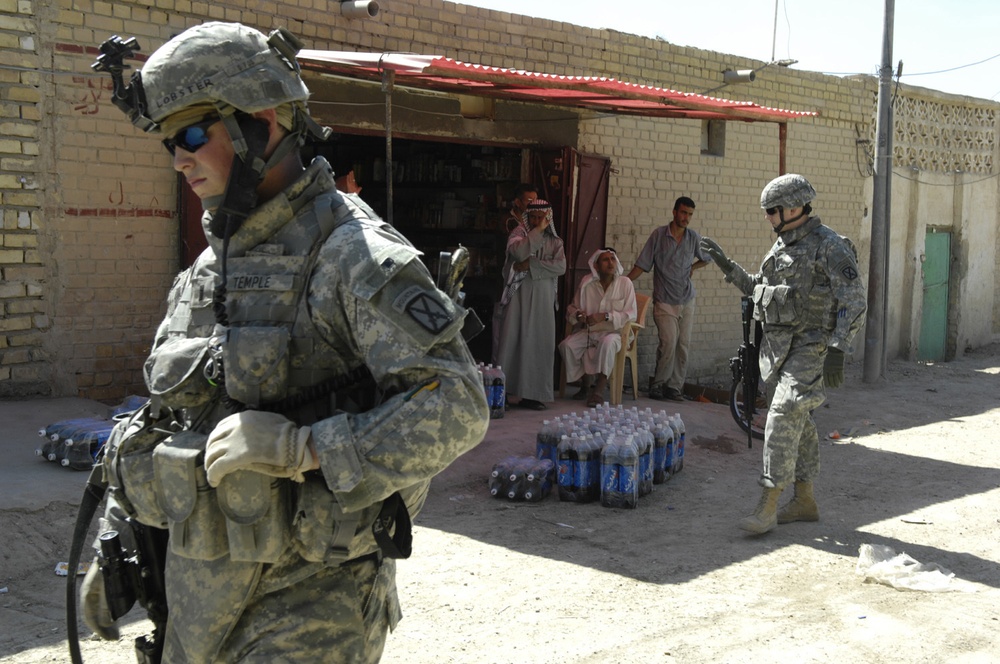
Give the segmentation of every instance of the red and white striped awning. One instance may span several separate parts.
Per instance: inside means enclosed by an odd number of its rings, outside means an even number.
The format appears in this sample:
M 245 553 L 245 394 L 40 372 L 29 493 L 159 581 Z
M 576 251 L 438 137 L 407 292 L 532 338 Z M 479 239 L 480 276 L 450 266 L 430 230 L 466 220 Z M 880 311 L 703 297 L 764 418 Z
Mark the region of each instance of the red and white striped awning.
M 440 56 L 399 53 L 367 53 L 340 51 L 301 50 L 296 57 L 305 70 L 353 78 L 380 81 L 385 70 L 394 71 L 394 85 L 422 89 L 579 108 L 605 113 L 672 118 L 713 119 L 772 122 L 780 123 L 818 115 L 817 111 L 798 111 L 761 106 L 749 101 L 722 99 L 699 94 L 625 82 L 608 77 L 559 75 L 471 64 Z

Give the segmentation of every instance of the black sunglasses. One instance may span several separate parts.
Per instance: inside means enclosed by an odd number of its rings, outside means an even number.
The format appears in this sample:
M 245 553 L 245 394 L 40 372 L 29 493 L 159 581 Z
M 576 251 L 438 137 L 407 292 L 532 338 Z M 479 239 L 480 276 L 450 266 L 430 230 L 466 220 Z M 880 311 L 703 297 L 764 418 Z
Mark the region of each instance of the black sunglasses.
M 163 144 L 171 155 L 174 155 L 177 146 L 190 153 L 195 152 L 208 142 L 208 128 L 221 120 L 218 116 L 210 116 L 179 130 L 173 137 L 163 139 Z
M 771 208 L 766 208 L 765 211 L 767 215 L 773 215 L 777 214 L 778 210 L 783 208 L 777 207 L 769 207 Z

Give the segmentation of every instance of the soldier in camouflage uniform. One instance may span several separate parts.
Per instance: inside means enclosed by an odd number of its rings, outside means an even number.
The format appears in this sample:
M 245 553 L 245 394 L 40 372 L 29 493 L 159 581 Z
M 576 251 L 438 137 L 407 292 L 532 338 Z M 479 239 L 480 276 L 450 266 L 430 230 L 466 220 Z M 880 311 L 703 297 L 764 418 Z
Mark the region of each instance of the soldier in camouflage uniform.
M 115 430 L 104 464 L 111 489 L 101 531 L 120 526 L 125 516 L 170 532 L 165 575 L 168 610 L 164 662 L 378 662 L 388 632 L 400 619 L 393 557 L 406 557 L 409 518 L 422 507 L 431 478 L 484 438 L 489 412 L 477 370 L 460 332 L 466 312 L 436 287 L 413 246 L 355 196 L 338 193 L 329 164 L 321 157 L 304 167 L 298 150 L 307 134 L 325 136 L 305 111 L 308 91 L 299 74 L 296 39 L 281 29 L 267 36 L 239 24 L 207 23 L 182 32 L 152 54 L 115 101 L 141 129 L 163 134 L 175 166 L 202 201 L 208 249 L 175 282 L 145 370 L 151 405 Z M 118 636 L 97 571 L 85 578 L 81 593 L 85 622 L 105 639 Z
M 813 482 L 819 471 L 818 435 L 811 412 L 825 401 L 825 387 L 837 388 L 844 380 L 844 353 L 853 351 L 851 343 L 864 321 L 866 292 L 859 275 L 854 247 L 810 213 L 816 191 L 802 175 L 787 174 L 770 181 L 761 193 L 761 205 L 778 239 L 763 260 L 759 273 L 753 276 L 728 258 L 716 242 L 704 237 L 701 247 L 726 274 L 726 280 L 754 299 L 754 317 L 763 323 L 764 335 L 760 355 L 761 377 L 774 387 L 766 426 L 761 483 L 764 492 L 754 513 L 741 521 L 740 528 L 753 533 L 765 533 L 780 523 L 818 520 L 819 514 L 813 495 Z M 794 481 L 794 498 L 778 512 L 777 503 L 782 490 Z

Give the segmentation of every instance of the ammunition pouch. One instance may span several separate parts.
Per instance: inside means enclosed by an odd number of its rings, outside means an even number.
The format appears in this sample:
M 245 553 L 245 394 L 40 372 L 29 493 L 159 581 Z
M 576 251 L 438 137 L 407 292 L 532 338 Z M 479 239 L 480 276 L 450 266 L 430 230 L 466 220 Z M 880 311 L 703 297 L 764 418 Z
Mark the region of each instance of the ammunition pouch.
M 788 326 L 797 323 L 799 318 L 797 310 L 794 290 L 788 285 L 767 285 L 761 284 L 755 286 L 753 291 L 754 313 L 754 318 L 768 325 Z
M 182 431 L 134 446 L 133 453 L 119 457 L 119 469 L 128 488 L 128 503 L 123 506 L 128 512 L 169 531 L 169 548 L 176 556 L 213 561 L 228 554 L 233 561 L 277 563 L 291 546 L 305 560 L 333 566 L 379 550 L 387 557 L 408 557 L 410 540 L 409 508 L 418 511 L 427 493 L 423 483 L 404 491 L 405 500 L 398 493 L 386 501 L 354 512 L 345 512 L 338 504 L 319 473 L 309 475 L 303 484 L 250 471 L 237 471 L 225 476 L 217 489 L 208 484 L 204 466 L 204 448 L 208 436 L 191 431 Z
M 228 549 L 224 517 L 208 483 L 203 463 L 206 435 L 190 431 L 182 431 L 163 442 L 152 454 L 155 480 L 154 484 L 159 502 L 168 520 L 170 550 L 179 556 L 204 560 L 214 560 L 226 554 Z
M 158 503 L 154 482 L 153 451 L 158 445 L 168 438 L 177 426 L 171 417 L 153 418 L 151 405 L 147 403 L 128 417 L 116 424 L 105 446 L 104 471 L 114 499 L 128 515 L 145 525 L 161 529 L 167 527 L 167 516 Z

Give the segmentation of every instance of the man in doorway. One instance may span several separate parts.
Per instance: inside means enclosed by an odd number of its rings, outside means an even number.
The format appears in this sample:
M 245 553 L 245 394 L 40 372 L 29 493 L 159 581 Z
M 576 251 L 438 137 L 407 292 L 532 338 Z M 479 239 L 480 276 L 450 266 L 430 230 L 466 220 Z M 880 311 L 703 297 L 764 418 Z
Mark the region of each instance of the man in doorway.
M 504 233 L 505 240 L 510 237 L 511 233 L 523 223 L 528 205 L 538 198 L 537 188 L 533 185 L 526 183 L 520 183 L 515 188 L 512 197 L 508 216 L 504 219 L 502 228 L 498 230 Z M 497 354 L 500 344 L 500 332 L 503 322 L 504 305 L 498 300 L 494 305 L 491 327 L 492 352 L 491 361 L 495 365 L 500 363 Z M 502 254 L 498 255 L 498 259 L 501 266 L 505 263 L 507 254 L 505 248 Z M 502 279 L 497 283 L 498 289 L 503 289 L 505 283 Z
M 522 223 L 509 235 L 503 272 L 505 284 L 500 303 L 501 309 L 499 343 L 496 351 L 497 363 L 505 372 L 508 404 L 535 410 L 546 410 L 545 402 L 553 402 L 553 366 L 556 343 L 554 313 L 557 308 L 558 278 L 566 272 L 566 262 L 563 240 L 557 235 L 553 222 L 553 211 L 549 202 L 536 198 L 528 206 Z
M 651 383 L 649 397 L 656 399 L 682 400 L 695 307 L 695 290 L 691 277 L 694 271 L 706 265 L 708 259 L 699 246 L 701 236 L 688 227 L 695 210 L 695 203 L 690 197 L 683 196 L 676 199 L 673 209 L 673 218 L 670 224 L 655 229 L 648 239 L 628 276 L 633 281 L 643 273 L 654 269 L 653 296 L 655 322 L 658 330 L 659 340 L 655 373 Z
M 604 248 L 594 253 L 589 260 L 591 278 L 583 280 L 572 303 L 567 310 L 567 319 L 576 326 L 575 331 L 560 343 L 559 347 L 564 363 L 567 382 L 584 379 L 580 394 L 587 397 L 587 407 L 595 407 L 604 401 L 604 395 L 616 356 L 621 347 L 621 331 L 627 322 L 636 320 L 637 308 L 633 282 L 623 277 L 623 269 L 614 249 Z M 588 392 L 587 384 L 596 378 Z
M 508 235 L 522 222 L 524 213 L 525 213 L 529 204 L 538 198 L 537 188 L 533 185 L 526 183 L 521 183 L 515 188 L 508 217 L 505 219 L 505 230 Z

